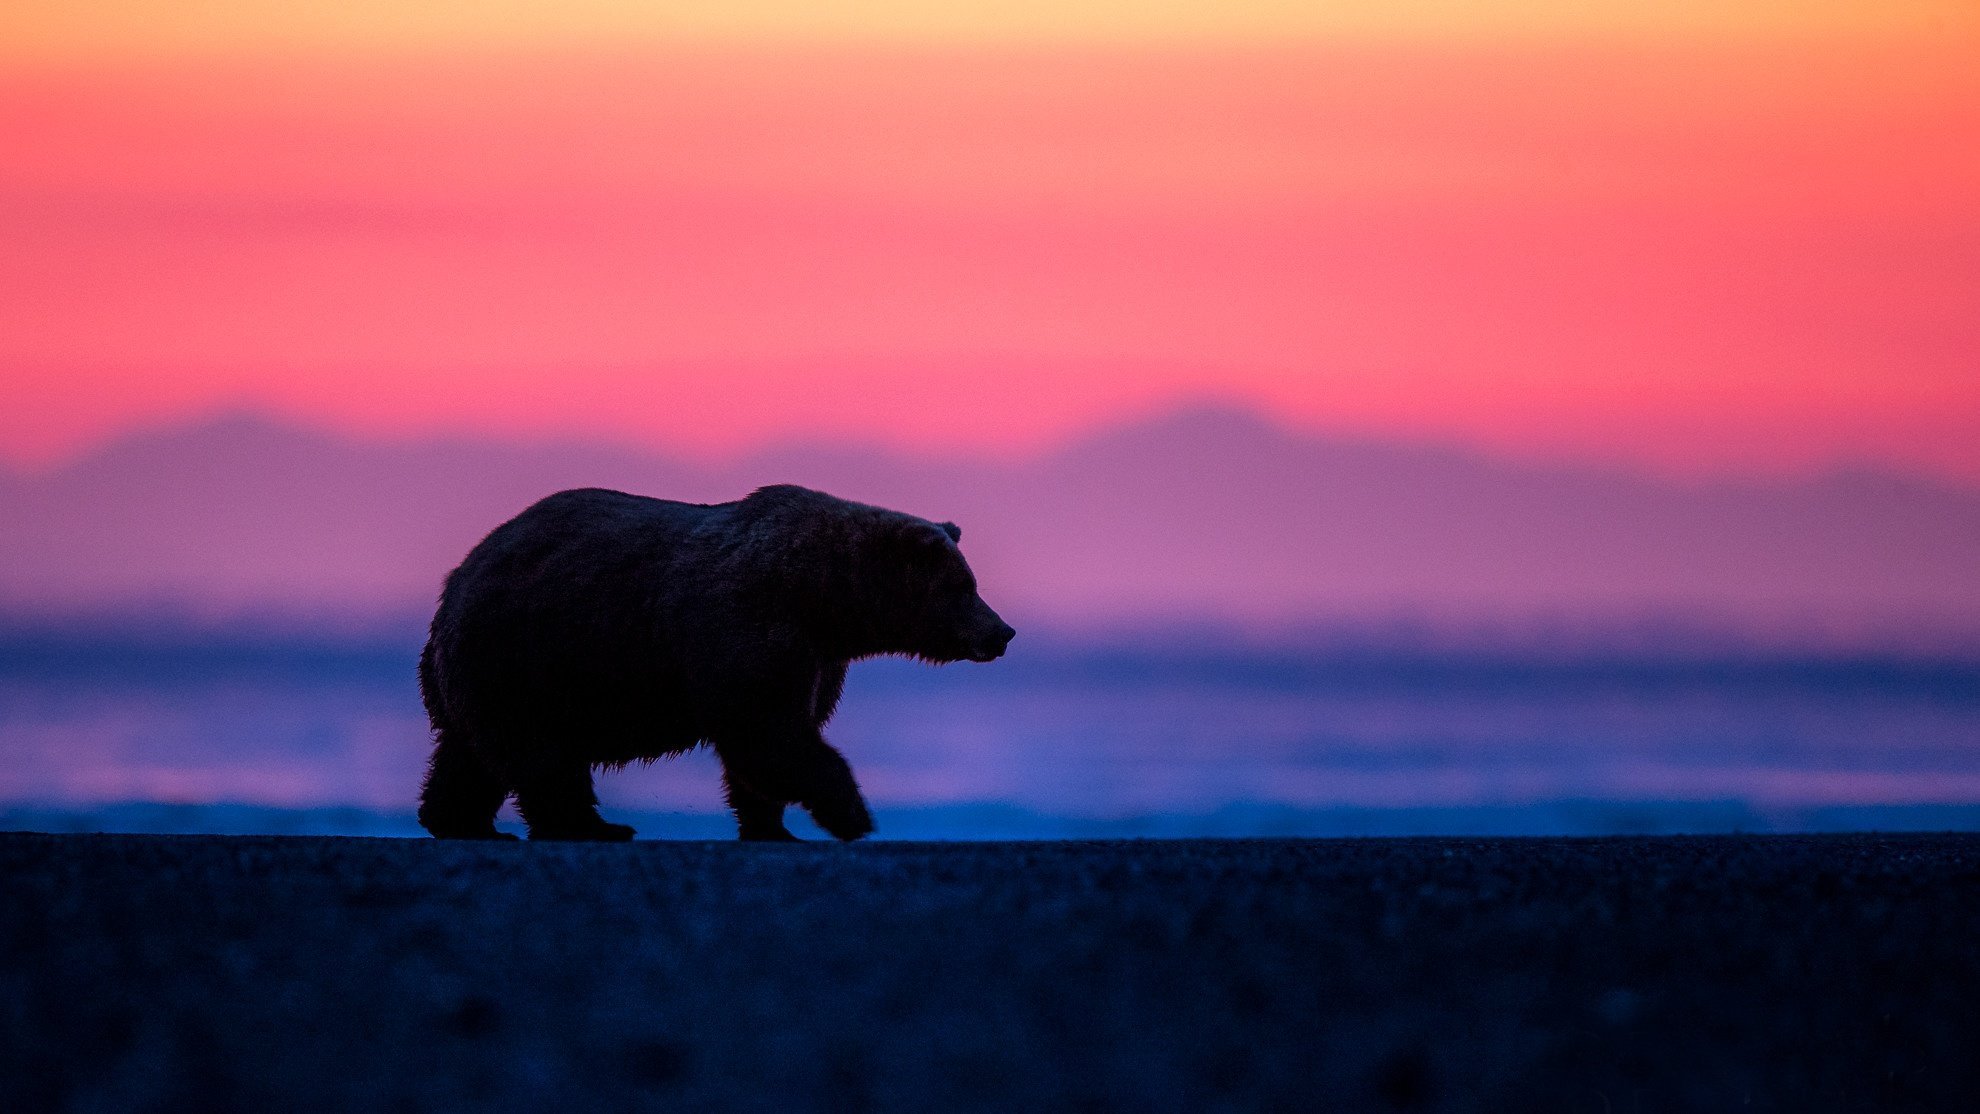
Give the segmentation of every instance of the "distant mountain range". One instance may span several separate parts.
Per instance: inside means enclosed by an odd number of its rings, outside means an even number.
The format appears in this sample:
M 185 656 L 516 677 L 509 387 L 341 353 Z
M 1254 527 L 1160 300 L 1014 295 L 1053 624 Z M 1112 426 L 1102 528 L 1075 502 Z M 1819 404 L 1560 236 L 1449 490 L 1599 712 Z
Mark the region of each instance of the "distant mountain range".
M 1849 470 L 1806 479 L 1679 481 L 1595 466 L 1523 463 L 1463 449 L 1306 435 L 1237 409 L 1199 408 L 1095 432 L 1055 451 L 1020 461 L 918 457 L 859 447 L 791 446 L 714 466 L 618 447 L 467 440 L 365 441 L 245 415 L 131 435 L 52 473 L 0 475 L 0 608 L 18 616 L 140 611 L 360 619 L 414 616 L 428 607 L 446 570 L 489 528 L 549 491 L 588 484 L 700 502 L 735 498 L 766 482 L 793 482 L 958 523 L 989 598 L 1014 619 L 1069 627 L 1194 619 L 1271 626 L 1349 622 L 1562 625 L 1648 619 L 1827 635 L 1980 632 L 1980 492 L 1898 474 Z

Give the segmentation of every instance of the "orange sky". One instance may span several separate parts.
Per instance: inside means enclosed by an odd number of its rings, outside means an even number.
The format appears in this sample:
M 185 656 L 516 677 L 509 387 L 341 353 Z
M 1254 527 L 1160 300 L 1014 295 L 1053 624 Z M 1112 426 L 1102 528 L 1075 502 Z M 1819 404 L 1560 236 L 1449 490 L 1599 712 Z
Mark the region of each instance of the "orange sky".
M 804 434 L 1011 452 L 1102 420 L 1200 396 L 1250 400 L 1302 425 L 1479 442 L 1529 454 L 1594 454 L 1685 470 L 1797 468 L 1865 457 L 1980 480 L 1980 21 L 1970 3 L 1638 4 L 1434 2 L 1418 4 L 511 4 L 10 4 L 0 43 L 0 461 L 50 462 L 121 428 L 244 404 L 374 432 L 584 433 L 713 453 Z

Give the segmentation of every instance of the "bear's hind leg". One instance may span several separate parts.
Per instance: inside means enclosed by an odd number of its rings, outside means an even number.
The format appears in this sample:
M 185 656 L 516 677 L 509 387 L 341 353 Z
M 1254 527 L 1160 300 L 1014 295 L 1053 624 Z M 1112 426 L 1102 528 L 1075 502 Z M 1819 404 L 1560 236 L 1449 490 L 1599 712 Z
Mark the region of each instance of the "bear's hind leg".
M 740 782 L 724 768 L 724 784 L 725 796 L 738 822 L 739 839 L 745 841 L 796 841 L 797 837 L 788 831 L 783 821 L 785 803 L 758 794 Z
M 531 840 L 624 841 L 634 838 L 635 830 L 629 826 L 607 822 L 599 814 L 589 765 L 577 764 L 536 770 L 519 779 L 516 794 L 518 809 L 527 823 Z
M 436 838 L 467 839 L 516 839 L 513 835 L 496 830 L 493 821 L 508 793 L 491 773 L 471 744 L 442 730 L 438 735 L 422 790 L 418 817 L 422 826 Z

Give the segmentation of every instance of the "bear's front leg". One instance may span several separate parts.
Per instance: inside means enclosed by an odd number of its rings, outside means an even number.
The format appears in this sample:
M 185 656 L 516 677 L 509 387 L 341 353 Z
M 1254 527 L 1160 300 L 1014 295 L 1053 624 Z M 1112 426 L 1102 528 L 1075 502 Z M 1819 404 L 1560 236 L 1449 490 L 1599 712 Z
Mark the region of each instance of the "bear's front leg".
M 844 756 L 824 741 L 815 724 L 806 723 L 766 729 L 752 735 L 717 741 L 716 748 L 725 768 L 725 778 L 759 797 L 803 806 L 825 832 L 843 841 L 857 840 L 873 832 L 872 818 Z

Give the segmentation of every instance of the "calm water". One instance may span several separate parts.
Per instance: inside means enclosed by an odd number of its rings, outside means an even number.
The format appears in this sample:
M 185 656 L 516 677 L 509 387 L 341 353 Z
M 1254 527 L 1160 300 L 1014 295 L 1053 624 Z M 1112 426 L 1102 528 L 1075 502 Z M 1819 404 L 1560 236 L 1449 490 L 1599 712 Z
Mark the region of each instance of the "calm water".
M 918 837 L 1389 832 L 1570 832 L 1895 827 L 1980 827 L 1980 668 L 1970 663 L 1868 659 L 1601 657 L 1328 650 L 1191 652 L 1032 646 L 993 666 L 928 667 L 890 660 L 857 665 L 830 735 L 854 763 L 887 835 Z M 408 648 L 15 639 L 0 645 L 0 826 L 405 832 L 427 745 Z M 600 778 L 601 797 L 649 834 L 722 834 L 715 763 L 700 754 Z

